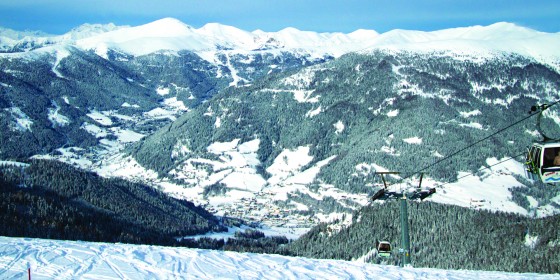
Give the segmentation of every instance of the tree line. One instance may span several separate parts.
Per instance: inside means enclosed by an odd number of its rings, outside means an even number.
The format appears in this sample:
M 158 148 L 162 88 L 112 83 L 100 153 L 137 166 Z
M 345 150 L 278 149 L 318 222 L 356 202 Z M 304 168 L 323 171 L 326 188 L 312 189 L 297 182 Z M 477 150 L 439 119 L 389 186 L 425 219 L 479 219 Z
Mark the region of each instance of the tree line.
M 487 270 L 519 272 L 560 273 L 560 230 L 560 216 L 534 219 L 519 215 L 466 208 L 429 202 L 408 202 L 411 249 L 411 259 L 413 266 L 449 269 Z M 399 205 L 398 201 L 387 201 L 382 204 L 374 203 L 361 209 L 353 214 L 353 224 L 334 232 L 328 224 L 321 224 L 288 246 L 290 252 L 296 255 L 317 258 L 329 258 L 351 260 L 365 255 L 375 247 L 375 242 L 379 240 L 389 240 L 394 247 L 393 254 L 388 263 L 397 264 L 400 257 L 396 252 L 402 248 L 400 226 Z M 526 243 L 533 237 L 537 238 L 534 244 Z

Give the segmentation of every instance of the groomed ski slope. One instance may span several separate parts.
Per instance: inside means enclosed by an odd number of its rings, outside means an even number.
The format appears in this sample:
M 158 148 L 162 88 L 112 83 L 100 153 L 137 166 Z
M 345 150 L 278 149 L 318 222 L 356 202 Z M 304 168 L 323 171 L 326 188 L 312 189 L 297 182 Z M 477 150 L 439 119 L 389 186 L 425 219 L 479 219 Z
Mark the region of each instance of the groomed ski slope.
M 32 279 L 247 279 L 495 279 L 559 279 L 560 275 L 529 274 L 477 271 L 459 271 L 379 265 L 367 264 L 356 262 L 288 257 L 277 255 L 256 254 L 156 246 L 63 241 L 39 239 L 0 237 L 0 279 L 27 279 L 27 270 L 30 266 Z

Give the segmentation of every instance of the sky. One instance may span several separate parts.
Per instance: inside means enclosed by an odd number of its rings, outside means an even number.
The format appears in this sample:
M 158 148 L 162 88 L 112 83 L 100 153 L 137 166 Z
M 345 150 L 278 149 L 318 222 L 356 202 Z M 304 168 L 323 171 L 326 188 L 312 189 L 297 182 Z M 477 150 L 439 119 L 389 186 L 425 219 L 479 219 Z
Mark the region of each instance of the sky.
M 306 31 L 347 33 L 360 29 L 374 30 L 381 33 L 396 29 L 431 31 L 449 28 L 491 24 L 504 21 L 546 32 L 560 32 L 560 0 L 539 0 L 535 1 L 519 0 L 379 0 L 211 0 L 20 0 L 0 0 L 0 26 L 20 31 L 41 31 L 52 34 L 63 34 L 84 23 L 110 23 L 134 26 L 145 24 L 166 17 L 176 18 L 189 25 L 198 28 L 207 23 L 215 22 L 236 27 L 248 31 L 260 30 L 272 32 L 291 27 Z

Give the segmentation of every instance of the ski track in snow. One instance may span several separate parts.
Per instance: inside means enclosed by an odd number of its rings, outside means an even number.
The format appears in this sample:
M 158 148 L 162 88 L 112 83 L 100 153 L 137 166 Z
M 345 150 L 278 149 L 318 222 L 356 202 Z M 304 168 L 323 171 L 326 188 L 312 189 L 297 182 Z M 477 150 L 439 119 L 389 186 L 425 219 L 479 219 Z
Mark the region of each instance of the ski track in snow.
M 27 269 L 31 268 L 32 279 L 559 279 L 560 274 L 510 273 L 481 271 L 447 270 L 409 267 L 403 268 L 387 265 L 366 264 L 356 261 L 325 260 L 272 255 L 158 246 L 99 243 L 22 238 L 0 237 L 0 279 L 27 279 Z

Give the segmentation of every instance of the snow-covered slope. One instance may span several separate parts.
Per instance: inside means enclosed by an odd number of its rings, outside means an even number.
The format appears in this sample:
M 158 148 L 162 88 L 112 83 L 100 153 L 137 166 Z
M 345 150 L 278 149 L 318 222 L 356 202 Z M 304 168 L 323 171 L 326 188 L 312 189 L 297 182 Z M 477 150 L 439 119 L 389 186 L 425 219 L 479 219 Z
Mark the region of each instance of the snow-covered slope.
M 540 59 L 559 58 L 558 52 L 555 47 L 560 45 L 560 33 L 551 34 L 537 31 L 510 23 L 501 22 L 488 26 L 479 26 L 456 28 L 430 32 L 399 30 L 395 30 L 380 34 L 371 30 L 358 30 L 349 34 L 339 33 L 319 33 L 308 31 L 301 31 L 294 28 L 286 28 L 277 32 L 264 32 L 260 30 L 249 32 L 216 23 L 208 24 L 198 29 L 193 28 L 175 19 L 167 18 L 140 26 L 120 29 L 77 41 L 78 46 L 88 49 L 104 50 L 108 47 L 121 50 L 130 54 L 141 55 L 163 50 L 188 50 L 198 52 L 230 49 L 240 52 L 270 50 L 296 51 L 316 56 L 332 55 L 336 57 L 349 52 L 383 48 L 388 49 L 418 51 L 444 51 L 456 53 L 463 53 L 493 55 L 497 52 L 516 53 Z
M 454 271 L 448 270 L 377 265 L 356 262 L 288 257 L 277 255 L 251 254 L 247 253 L 153 246 L 47 240 L 0 237 L 0 278 L 5 279 L 26 279 L 30 270 L 32 279 L 558 279 L 559 274 L 551 275 L 529 273 L 525 274 L 476 271 Z
M 209 23 L 198 29 L 172 18 L 165 18 L 150 23 L 134 27 L 96 24 L 86 24 L 74 29 L 66 34 L 58 36 L 30 33 L 20 33 L 5 29 L 0 29 L 0 49 L 5 50 L 16 49 L 15 46 L 25 44 L 34 46 L 18 49 L 23 50 L 34 49 L 42 45 L 63 44 L 72 44 L 87 50 L 94 50 L 102 56 L 106 56 L 106 52 L 111 49 L 138 56 L 161 51 L 173 51 L 188 50 L 198 53 L 209 60 L 213 60 L 215 52 L 229 50 L 239 53 L 266 51 L 289 51 L 319 57 L 327 55 L 337 57 L 349 52 L 366 51 L 373 49 L 387 49 L 429 52 L 442 51 L 457 54 L 493 55 L 497 52 L 515 53 L 543 60 L 557 60 L 559 56 L 556 46 L 560 45 L 560 33 L 546 33 L 504 22 L 497 23 L 487 26 L 477 26 L 454 28 L 430 32 L 403 30 L 394 30 L 381 34 L 371 30 L 360 29 L 348 34 L 338 32 L 328 33 L 320 33 L 309 31 L 301 31 L 291 27 L 275 32 L 265 32 L 261 30 L 247 31 L 217 23 Z
M 380 35 L 375 39 L 372 47 L 397 51 L 406 51 L 426 53 L 438 53 L 474 59 L 494 57 L 500 53 L 517 54 L 535 59 L 550 65 L 557 66 L 560 55 L 556 46 L 560 45 L 560 33 L 544 33 L 510 23 L 502 22 L 487 26 L 478 26 L 455 28 L 429 32 L 402 30 L 393 30 Z
M 116 30 L 122 28 L 113 24 L 83 24 L 62 35 L 53 35 L 44 33 L 40 31 L 33 32 L 29 31 L 17 31 L 0 27 L 0 52 L 14 53 L 21 52 L 26 52 L 53 45 L 65 45 L 72 44 L 77 40 L 94 36 L 99 34 Z
M 69 127 L 76 124 L 100 141 L 103 151 L 86 159 L 86 150 L 72 147 L 58 149 L 64 160 L 107 176 L 126 177 L 152 183 L 172 194 L 212 208 L 212 213 L 232 215 L 258 221 L 267 218 L 271 226 L 292 225 L 295 221 L 312 225 L 305 217 L 291 216 L 270 202 L 283 201 L 295 211 L 305 212 L 312 208 L 287 197 L 294 194 L 319 201 L 329 199 L 348 202 L 348 209 L 367 204 L 368 195 L 346 193 L 337 185 L 323 182 L 317 174 L 337 160 L 330 156 L 324 158 L 313 156 L 307 145 L 285 148 L 280 155 L 269 161 L 270 169 L 260 170 L 258 152 L 265 138 L 246 139 L 241 142 L 240 138 L 221 139 L 208 146 L 208 157 L 190 152 L 188 141 L 172 143 L 170 157 L 187 159 L 171 169 L 172 179 L 182 180 L 184 184 L 159 176 L 142 162 L 120 154 L 125 145 L 149 136 L 150 130 L 134 130 L 131 124 L 160 119 L 176 120 L 177 116 L 192 109 L 186 102 L 199 97 L 193 91 L 200 83 L 196 77 L 224 78 L 224 82 L 212 80 L 207 84 L 220 84 L 247 87 L 255 79 L 273 71 L 278 72 L 296 68 L 281 68 L 290 63 L 299 66 L 320 62 L 354 51 L 369 53 L 379 49 L 400 52 L 396 57 L 401 61 L 405 53 L 424 53 L 427 57 L 452 56 L 456 60 L 488 58 L 492 56 L 505 57 L 509 53 L 519 54 L 526 58 L 560 69 L 560 33 L 543 33 L 509 23 L 457 28 L 430 32 L 395 30 L 381 34 L 374 31 L 361 29 L 350 33 L 322 33 L 286 28 L 277 32 L 246 31 L 212 22 L 200 28 L 194 28 L 176 19 L 167 18 L 139 26 L 83 25 L 63 35 L 53 36 L 36 33 L 19 33 L 0 29 L 0 51 L 11 52 L 0 56 L 7 61 L 51 59 L 44 67 L 54 73 L 52 85 L 74 81 L 73 69 L 80 69 L 81 57 L 96 65 L 89 73 L 100 73 L 117 68 L 104 66 L 107 58 L 110 63 L 132 65 L 136 72 L 122 70 L 118 75 L 99 76 L 92 84 L 120 84 L 121 80 L 135 93 L 148 88 L 152 91 L 137 96 L 160 95 L 166 98 L 144 112 L 136 100 L 123 99 L 117 106 L 87 107 L 88 122 L 78 123 L 62 107 L 78 108 L 71 96 L 56 96 L 59 90 L 53 90 L 52 100 L 46 100 L 49 127 Z M 483 209 L 502 209 L 532 215 L 511 203 L 511 196 L 506 186 L 494 183 L 499 180 L 518 185 L 510 174 L 503 180 L 490 174 L 486 177 L 468 177 L 455 184 L 447 184 L 432 198 L 436 201 Z M 308 106 L 306 118 L 317 120 L 328 110 L 326 91 L 318 94 L 317 88 L 330 82 L 335 75 L 313 83 L 314 75 L 328 70 L 320 65 L 287 78 L 278 86 L 274 85 L 258 91 L 264 96 L 289 92 L 301 106 Z M 379 66 L 393 64 L 384 75 L 392 75 L 400 81 L 395 86 L 396 96 L 408 95 L 437 100 L 456 100 L 455 87 L 430 88 L 410 73 L 425 72 L 440 79 L 433 83 L 452 83 L 448 69 L 460 69 L 452 65 L 441 72 L 423 69 L 404 71 L 406 66 L 418 63 L 418 58 L 400 63 L 383 61 Z M 512 94 L 489 100 L 487 92 L 494 93 L 519 84 L 523 90 L 539 91 L 536 80 L 524 82 L 523 77 L 510 79 L 476 80 L 462 86 L 472 89 L 473 97 L 510 106 L 517 96 Z M 165 59 L 171 59 L 181 50 L 190 51 L 188 61 L 192 62 L 197 55 L 205 60 L 192 64 L 176 64 L 196 72 L 190 76 L 178 70 L 177 75 L 166 77 L 154 75 L 150 67 L 165 65 Z M 24 133 L 41 131 L 34 127 L 41 123 L 21 107 L 7 108 L 13 130 Z M 386 116 L 396 121 L 406 116 L 406 110 L 396 105 L 395 96 L 370 104 L 375 117 L 387 108 Z M 374 64 L 361 63 L 338 74 L 356 73 L 355 77 L 346 80 L 357 85 L 374 77 L 363 78 Z M 203 114 L 211 118 L 215 128 L 224 128 L 231 108 L 214 109 Z M 0 84 L 6 90 L 22 77 L 17 67 L 11 66 L 3 71 L 9 79 Z M 349 121 L 338 119 L 327 127 L 340 136 L 352 130 Z M 414 135 L 408 135 L 402 138 L 403 144 L 421 149 L 430 141 Z M 401 155 L 393 146 L 381 144 L 379 152 L 395 158 Z M 532 203 L 536 210 L 536 216 L 545 216 L 556 212 Z M 545 95 L 553 96 L 556 83 L 544 81 Z M 476 122 L 458 124 L 476 129 L 489 129 Z M 139 56 L 155 52 L 170 54 L 156 58 Z M 467 110 L 461 118 L 478 115 L 481 111 Z M 497 196 L 491 200 L 482 198 L 488 189 Z M 433 157 L 443 157 L 440 150 L 433 150 Z M 222 195 L 206 197 L 209 190 Z M 514 70 L 524 72 L 524 63 Z M 325 216 L 316 218 L 322 221 L 334 218 Z M 307 188 L 315 179 L 313 192 Z M 356 167 L 357 176 L 362 166 L 360 162 Z M 425 184 L 440 185 L 427 179 Z M 192 96 L 180 100 L 179 95 Z M 108 83 L 107 76 L 116 77 Z M 352 100 L 360 100 L 364 96 L 357 96 Z M 382 162 L 370 162 L 371 167 Z M 200 88 L 201 93 L 211 88 Z M 76 99 L 86 96 L 81 92 Z M 133 116 L 128 109 L 137 111 Z M 249 75 L 261 71 L 262 75 Z M 177 81 L 187 77 L 187 81 Z
M 326 54 L 335 56 L 339 56 L 347 52 L 365 48 L 378 35 L 375 31 L 364 32 L 366 31 L 356 32 L 349 35 L 341 33 L 319 33 L 307 31 L 301 31 L 294 28 L 287 28 L 277 32 L 264 32 L 259 30 L 252 32 L 241 30 L 237 28 L 216 23 L 210 23 L 198 29 L 191 27 L 173 18 L 166 18 L 157 21 L 136 27 L 125 28 L 76 41 L 77 45 L 85 49 L 95 49 L 98 53 L 108 49 L 114 49 L 135 55 L 143 55 L 159 51 L 174 51 L 187 50 L 195 52 L 212 52 L 220 50 L 232 50 L 236 52 L 269 51 L 274 50 L 297 51 L 302 53 L 322 56 Z
M 528 211 L 513 201 L 511 187 L 528 188 L 515 177 L 525 177 L 525 170 L 523 164 L 510 158 L 502 159 L 490 158 L 486 160 L 486 166 L 481 166 L 478 174 L 474 174 L 467 172 L 459 172 L 457 182 L 445 183 L 439 182 L 428 177 L 423 179 L 422 185 L 436 188 L 437 192 L 425 200 L 434 202 L 459 206 L 474 209 L 481 209 L 498 212 L 497 211 L 521 214 L 527 216 L 539 218 L 560 214 L 560 210 L 551 205 L 560 203 L 560 195 L 552 199 L 551 204 L 539 205 L 532 197 L 528 197 L 531 204 L 532 210 Z M 403 190 L 410 190 L 412 193 L 418 184 L 418 178 L 414 178 L 403 183 L 390 186 L 390 191 L 400 192 Z M 379 172 L 387 170 L 378 169 Z

